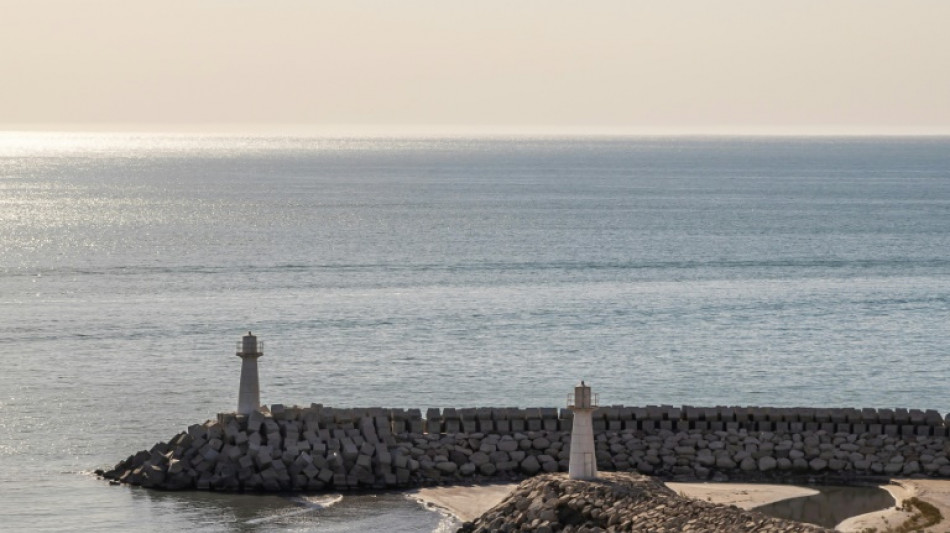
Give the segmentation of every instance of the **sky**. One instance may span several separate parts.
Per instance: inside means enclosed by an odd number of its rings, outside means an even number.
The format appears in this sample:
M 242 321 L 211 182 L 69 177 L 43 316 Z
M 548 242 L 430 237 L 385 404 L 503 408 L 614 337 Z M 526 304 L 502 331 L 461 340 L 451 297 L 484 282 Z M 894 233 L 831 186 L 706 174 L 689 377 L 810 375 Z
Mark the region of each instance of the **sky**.
M 211 125 L 240 128 L 281 128 L 408 127 L 669 132 L 736 132 L 950 133 L 950 0 L 722 0 L 478 1 L 352 0 L 0 0 L 0 129 L 200 129 Z

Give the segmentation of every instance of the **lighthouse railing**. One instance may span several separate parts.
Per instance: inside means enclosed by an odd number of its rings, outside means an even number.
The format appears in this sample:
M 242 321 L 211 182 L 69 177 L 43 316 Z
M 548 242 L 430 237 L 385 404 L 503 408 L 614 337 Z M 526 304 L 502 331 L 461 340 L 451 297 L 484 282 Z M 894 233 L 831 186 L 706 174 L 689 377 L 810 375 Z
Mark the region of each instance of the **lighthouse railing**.
M 572 409 L 576 407 L 575 402 L 575 393 L 568 393 L 566 399 L 566 405 L 568 409 Z M 594 409 L 599 407 L 599 393 L 592 393 L 591 395 L 590 404 L 589 408 Z
M 243 341 L 236 341 L 236 353 L 242 353 L 244 348 Z M 262 353 L 264 349 L 264 341 L 257 341 L 257 353 Z

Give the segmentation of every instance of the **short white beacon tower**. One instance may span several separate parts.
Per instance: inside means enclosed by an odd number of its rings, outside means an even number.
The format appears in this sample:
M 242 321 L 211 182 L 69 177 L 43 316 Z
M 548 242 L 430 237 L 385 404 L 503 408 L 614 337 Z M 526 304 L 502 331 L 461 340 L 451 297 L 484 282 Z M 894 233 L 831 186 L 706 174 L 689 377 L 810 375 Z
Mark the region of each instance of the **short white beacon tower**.
M 237 345 L 237 356 L 242 358 L 242 363 L 237 413 L 246 415 L 260 408 L 260 396 L 257 359 L 262 355 L 263 343 L 258 344 L 257 337 L 249 332 Z
M 589 480 L 597 478 L 597 469 L 592 418 L 592 412 L 598 408 L 598 400 L 596 395 L 592 394 L 590 387 L 582 381 L 575 387 L 573 395 L 568 395 L 567 406 L 573 413 L 573 418 L 569 465 L 569 478 L 574 479 Z

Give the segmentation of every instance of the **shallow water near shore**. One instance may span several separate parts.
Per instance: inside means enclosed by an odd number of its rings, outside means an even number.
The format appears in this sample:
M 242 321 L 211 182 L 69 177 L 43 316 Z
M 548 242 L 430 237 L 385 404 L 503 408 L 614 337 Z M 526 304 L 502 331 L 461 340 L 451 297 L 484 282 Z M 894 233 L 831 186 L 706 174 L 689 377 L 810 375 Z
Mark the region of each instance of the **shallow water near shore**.
M 240 366 L 233 345 L 249 329 L 265 343 L 259 371 L 264 403 L 402 407 L 559 406 L 578 379 L 587 379 L 604 404 L 745 405 L 950 409 L 945 389 L 950 377 L 950 138 L 322 138 L 0 133 L 0 317 L 3 366 L 0 381 L 0 522 L 11 530 L 161 531 L 302 530 L 366 531 L 366 520 L 428 532 L 442 519 L 402 496 L 352 497 L 307 513 L 294 501 L 154 492 L 113 486 L 78 473 L 105 467 L 235 406 Z
M 820 493 L 814 495 L 784 500 L 753 508 L 758 512 L 780 518 L 809 523 L 832 529 L 847 518 L 880 510 L 893 506 L 897 503 L 889 492 L 879 487 L 863 486 L 809 486 Z

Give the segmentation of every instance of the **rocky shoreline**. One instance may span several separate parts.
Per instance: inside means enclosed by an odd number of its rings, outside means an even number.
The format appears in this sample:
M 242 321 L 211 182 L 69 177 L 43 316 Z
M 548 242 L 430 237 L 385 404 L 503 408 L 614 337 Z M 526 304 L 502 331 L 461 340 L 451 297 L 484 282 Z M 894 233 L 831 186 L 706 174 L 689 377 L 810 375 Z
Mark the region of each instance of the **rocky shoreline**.
M 466 523 L 459 529 L 459 533 L 477 533 L 530 531 L 538 533 L 612 531 L 686 532 L 726 531 L 735 532 L 804 533 L 830 531 L 819 527 L 770 517 L 756 512 L 682 497 L 653 478 L 631 473 L 603 473 L 599 479 L 590 481 L 573 480 L 564 474 L 544 474 L 523 482 L 501 503 L 471 522 Z
M 497 410 L 493 409 L 447 410 L 423 419 L 417 410 L 336 409 L 319 406 L 287 408 L 275 405 L 247 416 L 223 414 L 216 420 L 190 426 L 188 430 L 97 473 L 109 480 L 163 490 L 189 489 L 243 492 L 374 490 L 452 484 L 519 480 L 539 474 L 567 471 L 571 421 L 555 410 Z M 666 479 L 692 481 L 844 482 L 893 476 L 950 478 L 950 448 L 942 419 L 892 428 L 860 422 L 788 422 L 756 421 L 751 411 L 740 421 L 736 408 L 728 408 L 734 418 L 709 420 L 701 414 L 692 422 L 686 408 L 676 410 L 678 418 L 654 420 L 657 410 L 642 417 L 612 420 L 608 409 L 595 421 L 596 459 L 600 470 L 649 474 Z M 773 416 L 790 417 L 793 410 L 773 410 Z M 669 408 L 661 416 L 671 416 Z

